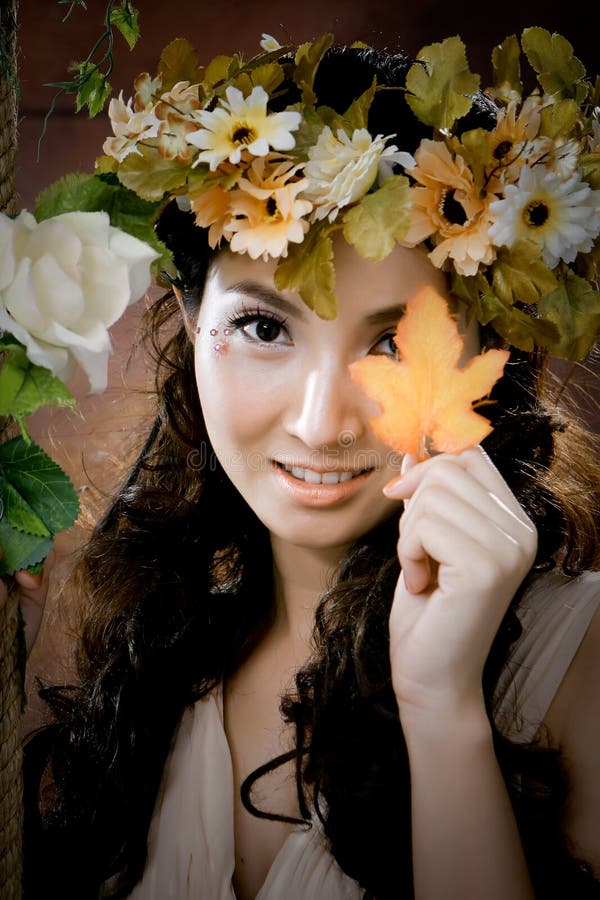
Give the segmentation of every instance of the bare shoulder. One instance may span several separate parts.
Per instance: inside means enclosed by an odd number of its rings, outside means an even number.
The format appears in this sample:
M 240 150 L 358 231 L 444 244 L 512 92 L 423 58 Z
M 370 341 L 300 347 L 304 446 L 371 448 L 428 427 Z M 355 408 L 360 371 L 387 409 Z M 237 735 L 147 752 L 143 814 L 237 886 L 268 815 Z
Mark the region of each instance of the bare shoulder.
M 570 792 L 564 825 L 566 833 L 572 842 L 574 852 L 591 865 L 597 877 L 600 877 L 600 631 L 600 606 L 599 602 L 547 715 L 546 722 L 562 753 L 570 782 Z M 600 580 L 596 580 L 597 589 L 600 593 Z

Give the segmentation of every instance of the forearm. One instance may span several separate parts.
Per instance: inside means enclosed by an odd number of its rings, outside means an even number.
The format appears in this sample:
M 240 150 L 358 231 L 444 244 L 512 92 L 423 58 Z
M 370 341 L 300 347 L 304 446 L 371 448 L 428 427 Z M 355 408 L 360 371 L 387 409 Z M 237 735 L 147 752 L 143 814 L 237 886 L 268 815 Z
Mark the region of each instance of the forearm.
M 533 900 L 534 894 L 511 805 L 494 751 L 490 726 L 483 710 L 470 716 L 469 720 L 432 715 L 409 716 L 405 729 L 409 755 L 411 777 L 414 879 L 415 900 Z

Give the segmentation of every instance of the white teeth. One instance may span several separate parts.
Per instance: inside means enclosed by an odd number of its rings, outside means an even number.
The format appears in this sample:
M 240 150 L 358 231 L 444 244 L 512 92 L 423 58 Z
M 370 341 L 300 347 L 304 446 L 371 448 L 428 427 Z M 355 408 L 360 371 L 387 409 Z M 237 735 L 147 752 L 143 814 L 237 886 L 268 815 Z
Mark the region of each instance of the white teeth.
M 282 464 L 283 468 L 294 477 L 307 483 L 312 484 L 335 484 L 348 481 L 362 473 L 357 472 L 355 473 L 348 471 L 319 473 L 313 470 L 293 466 L 291 467 Z

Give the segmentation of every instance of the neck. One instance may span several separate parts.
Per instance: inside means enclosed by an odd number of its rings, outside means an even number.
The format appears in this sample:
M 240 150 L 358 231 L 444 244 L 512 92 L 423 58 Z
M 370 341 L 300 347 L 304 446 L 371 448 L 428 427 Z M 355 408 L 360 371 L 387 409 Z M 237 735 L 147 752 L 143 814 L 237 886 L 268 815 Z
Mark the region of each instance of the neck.
M 309 548 L 287 544 L 272 534 L 271 540 L 274 570 L 274 584 L 276 608 L 276 615 L 273 629 L 279 636 L 288 638 L 294 642 L 298 640 L 309 645 L 313 627 L 315 611 L 322 594 L 330 585 L 336 568 L 346 551 L 347 547 Z

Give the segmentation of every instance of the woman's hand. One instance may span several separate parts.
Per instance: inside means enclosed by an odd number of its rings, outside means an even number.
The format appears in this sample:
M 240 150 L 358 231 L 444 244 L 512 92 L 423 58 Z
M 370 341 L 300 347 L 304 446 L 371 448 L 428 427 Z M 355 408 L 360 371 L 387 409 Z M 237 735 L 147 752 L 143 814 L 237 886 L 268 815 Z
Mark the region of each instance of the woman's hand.
M 401 479 L 385 490 L 388 497 L 405 500 L 405 509 L 401 517 L 398 556 L 402 568 L 390 616 L 390 649 L 393 685 L 403 720 L 416 715 L 458 715 L 483 710 L 482 679 L 484 665 L 496 633 L 513 596 L 534 561 L 538 537 L 532 523 L 485 452 L 479 446 L 455 456 L 443 454 L 417 464 L 406 458 Z
M 31 652 L 39 631 L 48 590 L 50 573 L 54 563 L 55 555 L 52 549 L 46 558 L 42 571 L 36 575 L 24 570 L 15 573 L 14 579 L 19 591 L 19 599 L 24 620 L 27 657 Z M 8 596 L 8 589 L 6 584 L 0 579 L 0 607 L 6 603 Z

